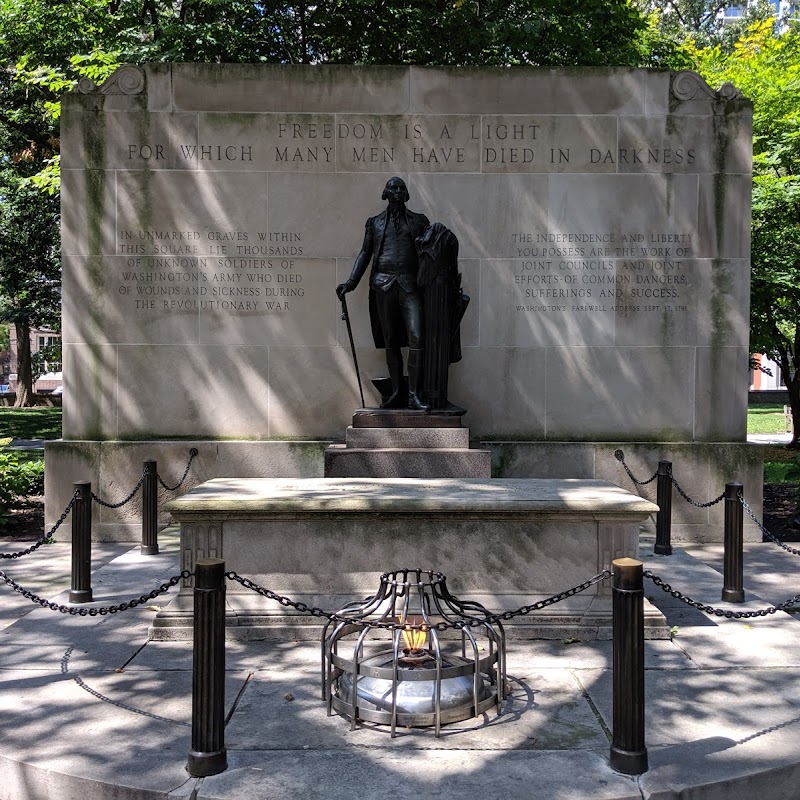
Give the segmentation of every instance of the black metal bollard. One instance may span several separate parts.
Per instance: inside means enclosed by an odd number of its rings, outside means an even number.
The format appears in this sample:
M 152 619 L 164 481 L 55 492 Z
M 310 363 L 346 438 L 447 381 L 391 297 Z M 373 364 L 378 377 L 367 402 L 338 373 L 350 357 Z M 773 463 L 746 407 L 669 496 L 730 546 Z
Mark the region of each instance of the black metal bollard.
M 656 540 L 654 548 L 655 553 L 661 555 L 672 555 L 671 538 L 671 532 L 672 470 L 672 463 L 668 461 L 659 461 L 657 473 L 657 503 L 659 510 L 656 519 Z
M 91 483 L 87 481 L 82 481 L 74 483 L 74 488 L 78 495 L 72 508 L 72 531 L 71 588 L 69 596 L 69 603 L 82 603 L 91 602 L 93 598 L 91 584 L 91 524 L 92 506 Z
M 227 757 L 224 742 L 225 710 L 225 561 L 220 559 L 207 558 L 198 560 L 195 565 L 192 724 L 191 750 L 188 755 L 187 771 L 194 777 L 205 777 L 223 772 L 227 767 Z
M 146 460 L 143 464 L 144 473 L 142 503 L 142 535 L 140 551 L 142 555 L 151 555 L 158 554 L 159 550 L 157 535 L 157 515 L 158 481 L 157 462 L 153 460 Z
M 745 601 L 745 594 L 743 588 L 743 507 L 739 497 L 743 488 L 741 483 L 735 482 L 730 482 L 725 485 L 724 502 L 724 582 L 721 599 L 728 602 L 741 603 Z
M 643 563 L 630 557 L 613 560 L 613 708 L 612 741 L 610 752 L 610 766 L 616 771 L 630 775 L 642 774 L 648 770 L 648 757 L 645 742 L 644 653 Z

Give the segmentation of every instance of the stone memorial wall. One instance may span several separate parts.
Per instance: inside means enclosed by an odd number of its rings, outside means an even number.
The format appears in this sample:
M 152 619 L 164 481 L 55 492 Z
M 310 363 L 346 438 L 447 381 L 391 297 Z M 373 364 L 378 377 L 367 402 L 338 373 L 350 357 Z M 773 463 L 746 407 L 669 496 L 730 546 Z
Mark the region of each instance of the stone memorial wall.
M 334 287 L 349 276 L 368 218 L 382 210 L 381 192 L 388 177 L 402 176 L 411 192 L 408 207 L 448 226 L 460 240 L 459 265 L 471 302 L 462 326 L 463 359 L 451 368 L 449 397 L 469 410 L 464 420 L 474 438 L 509 442 L 743 442 L 747 403 L 751 106 L 731 86 L 716 92 L 694 74 L 628 70 L 578 70 L 310 67 L 180 64 L 122 68 L 100 88 L 86 82 L 64 99 L 62 121 L 63 239 L 64 442 L 48 451 L 53 471 L 84 463 L 100 482 L 145 441 L 180 439 L 215 443 L 205 478 L 241 470 L 255 474 L 318 474 L 322 449 L 287 441 L 340 438 L 360 400 L 350 350 Z M 348 299 L 368 405 L 380 402 L 368 379 L 385 375 L 384 356 L 371 345 L 365 281 Z M 500 475 L 509 465 L 507 446 L 496 468 Z

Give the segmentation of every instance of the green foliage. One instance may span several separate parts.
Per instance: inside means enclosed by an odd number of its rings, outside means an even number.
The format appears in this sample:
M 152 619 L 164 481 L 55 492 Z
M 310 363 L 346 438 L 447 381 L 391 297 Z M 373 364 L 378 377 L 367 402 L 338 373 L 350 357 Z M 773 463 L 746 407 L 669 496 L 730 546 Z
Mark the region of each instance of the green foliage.
M 16 66 L 41 70 L 18 78 L 53 90 L 76 73 L 96 81 L 117 58 L 130 62 L 163 61 L 482 65 L 536 64 L 541 65 L 635 65 L 641 60 L 637 37 L 646 26 L 641 13 L 627 0 L 597 0 L 583 5 L 563 0 L 419 0 L 322 0 L 315 2 L 252 3 L 247 0 L 197 0 L 175 3 L 164 0 L 141 0 L 141 4 L 115 2 L 111 6 L 80 0 L 74 15 L 83 23 L 75 30 L 76 19 L 61 22 L 37 0 L 0 0 L 0 7 L 29 7 L 31 13 L 48 21 L 56 32 L 55 40 L 72 35 L 76 37 L 69 54 L 53 45 L 24 47 L 22 51 L 44 56 Z M 19 41 L 32 42 L 25 34 Z
M 775 483 L 787 483 L 786 477 L 786 473 L 792 466 L 792 462 L 778 461 L 764 461 L 764 484 Z
M 308 15 L 300 45 L 305 45 L 307 59 L 344 63 L 428 64 L 447 65 L 513 65 L 566 66 L 636 65 L 641 59 L 637 38 L 645 29 L 644 17 L 626 0 L 599 0 L 593 3 L 577 4 L 563 0 L 486 0 L 474 2 L 388 0 L 378 5 L 370 0 L 316 4 Z
M 33 460 L 28 460 L 21 457 L 19 452 L 13 450 L 9 447 L 10 439 L 2 439 L 0 443 L 0 525 L 6 525 L 12 518 L 11 512 L 13 508 L 25 507 L 27 496 L 44 494 L 44 464 L 41 459 Z
M 679 50 L 683 49 L 683 44 L 688 41 L 699 47 L 710 47 L 719 46 L 728 53 L 744 33 L 754 23 L 772 18 L 775 12 L 775 5 L 769 0 L 756 0 L 745 3 L 740 0 L 636 0 L 636 4 L 646 16 L 663 42 L 670 42 Z M 719 13 L 729 8 L 738 8 L 742 13 L 736 20 L 723 22 Z
M 800 459 L 795 459 L 795 460 L 786 464 L 783 474 L 783 483 L 789 483 L 800 484 Z
M 32 327 L 47 326 L 58 326 L 60 319 L 60 251 L 58 198 L 45 194 L 23 181 L 10 168 L 0 172 L 0 321 L 11 323 L 24 323 Z

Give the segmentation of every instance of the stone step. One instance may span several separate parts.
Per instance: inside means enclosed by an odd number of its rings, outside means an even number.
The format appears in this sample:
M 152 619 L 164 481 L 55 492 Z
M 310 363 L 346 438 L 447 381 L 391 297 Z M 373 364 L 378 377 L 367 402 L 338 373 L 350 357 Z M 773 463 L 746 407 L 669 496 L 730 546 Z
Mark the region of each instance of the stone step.
M 333 478 L 360 477 L 384 478 L 491 478 L 491 451 L 486 449 L 446 448 L 435 449 L 425 448 L 349 448 L 342 444 L 332 445 L 325 450 L 325 477 Z
M 461 418 L 465 412 L 463 408 L 452 406 L 451 410 L 445 411 L 440 410 L 428 412 L 416 411 L 408 409 L 374 409 L 370 408 L 358 409 L 354 414 L 352 420 L 353 428 L 385 428 L 389 427 L 406 428 L 456 428 L 461 427 Z
M 469 448 L 469 428 L 357 428 L 349 426 L 346 431 L 346 448 L 376 449 L 385 448 L 409 448 L 414 449 L 437 448 L 449 449 L 458 448 L 465 449 Z

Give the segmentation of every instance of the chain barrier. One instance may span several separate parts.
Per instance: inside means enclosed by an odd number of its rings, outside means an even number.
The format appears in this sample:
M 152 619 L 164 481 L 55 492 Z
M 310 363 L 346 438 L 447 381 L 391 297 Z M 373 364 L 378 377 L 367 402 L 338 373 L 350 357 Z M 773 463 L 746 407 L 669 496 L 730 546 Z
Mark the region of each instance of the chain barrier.
M 175 486 L 168 486 L 162 479 L 160 475 L 158 475 L 158 480 L 161 486 L 167 491 L 176 491 L 184 482 L 188 474 L 193 460 L 199 453 L 198 448 L 191 448 L 189 452 L 189 460 L 183 475 L 179 481 Z
M 628 466 L 625 462 L 624 452 L 620 449 L 617 449 L 614 454 L 615 458 L 621 463 L 629 477 L 635 484 L 643 486 L 649 484 L 658 477 L 658 470 L 647 480 L 638 480 L 633 474 Z
M 745 619 L 770 616 L 778 611 L 796 608 L 800 603 L 800 594 L 782 603 L 762 609 L 750 611 L 735 611 L 727 609 L 723 609 L 704 604 L 694 600 L 683 594 L 649 570 L 643 570 L 644 577 L 651 579 L 655 585 L 659 587 L 668 594 L 692 607 L 711 615 L 731 619 Z
M 92 500 L 98 504 L 107 508 L 114 509 L 119 508 L 130 502 L 142 486 L 148 471 L 144 469 L 138 482 L 126 498 L 119 502 L 115 503 L 108 502 L 102 499 L 93 492 L 91 494 Z
M 756 524 L 763 534 L 772 542 L 791 554 L 796 555 L 800 555 L 800 550 L 790 547 L 780 540 L 770 532 L 766 528 L 755 516 L 750 506 L 745 500 L 741 491 L 738 491 L 737 497 L 750 518 Z
M 451 629 L 460 629 L 511 620 L 517 616 L 522 616 L 558 603 L 567 598 L 578 594 L 598 583 L 612 577 L 611 570 L 604 570 L 583 583 L 545 599 L 512 611 L 501 612 L 480 617 L 471 617 L 465 622 L 439 622 L 430 626 L 433 630 L 440 631 Z M 303 614 L 308 614 L 335 622 L 354 623 L 361 624 L 365 627 L 392 630 L 406 630 L 408 625 L 392 622 L 382 622 L 356 618 L 344 614 L 328 612 L 318 607 L 311 607 L 306 604 L 278 594 L 239 575 L 235 572 L 228 571 L 226 577 L 263 596 L 276 601 L 285 607 L 291 607 Z
M 680 486 L 672 473 L 672 472 L 670 467 L 669 476 L 674 487 L 683 498 L 685 500 L 692 505 L 699 508 L 707 508 L 715 505 L 723 500 L 725 496 L 725 491 L 716 498 L 710 501 L 704 503 L 700 503 L 692 499 Z
M 689 503 L 699 508 L 707 508 L 717 504 L 723 500 L 725 496 L 724 492 L 718 497 L 705 503 L 700 503 L 692 499 L 683 489 L 679 484 L 673 474 L 671 465 L 670 464 L 668 474 L 671 482 L 679 494 Z M 621 462 L 625 470 L 630 478 L 635 484 L 643 486 L 649 484 L 658 477 L 658 470 L 648 479 L 643 481 L 636 478 L 631 471 L 625 462 L 624 457 L 624 453 L 621 449 L 617 449 L 614 454 L 616 459 Z
M 78 493 L 76 490 L 71 499 L 58 520 L 48 532 L 44 533 L 40 539 L 30 547 L 25 550 L 12 553 L 0 553 L 0 559 L 16 559 L 29 554 L 35 551 L 45 543 L 51 543 L 53 535 L 65 520 L 71 511 L 78 497 Z
M 105 616 L 109 614 L 115 614 L 138 606 L 163 594 L 176 585 L 180 580 L 192 577 L 194 573 L 184 569 L 181 573 L 172 577 L 158 588 L 136 599 L 113 606 L 88 608 L 84 607 L 67 606 L 49 601 L 26 589 L 0 570 L 0 580 L 24 597 L 45 608 L 74 616 Z

